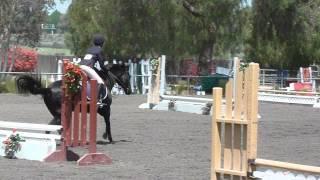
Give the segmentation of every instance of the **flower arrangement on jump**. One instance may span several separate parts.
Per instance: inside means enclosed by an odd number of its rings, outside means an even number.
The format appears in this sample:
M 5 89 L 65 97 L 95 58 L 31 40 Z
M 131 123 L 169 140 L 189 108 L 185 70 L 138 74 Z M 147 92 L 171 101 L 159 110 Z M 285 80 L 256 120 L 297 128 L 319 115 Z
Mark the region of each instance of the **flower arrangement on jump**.
M 12 159 L 16 158 L 15 153 L 16 153 L 21 150 L 21 146 L 20 142 L 24 142 L 25 141 L 24 139 L 20 137 L 18 133 L 16 133 L 16 129 L 13 129 L 13 133 L 5 140 L 4 139 L 3 144 L 5 144 L 5 154 L 7 158 Z
M 65 73 L 63 78 L 64 78 L 65 87 L 67 91 L 67 93 L 65 94 L 72 95 L 73 95 L 80 91 L 82 77 L 81 76 L 81 70 L 78 65 L 72 63 L 68 61 L 64 61 L 64 65 Z
M 245 62 L 241 62 L 240 64 L 239 71 L 245 71 L 245 69 L 249 67 L 249 63 Z
M 157 69 L 159 65 L 159 60 L 156 58 L 152 59 L 150 62 L 152 72 L 153 71 Z

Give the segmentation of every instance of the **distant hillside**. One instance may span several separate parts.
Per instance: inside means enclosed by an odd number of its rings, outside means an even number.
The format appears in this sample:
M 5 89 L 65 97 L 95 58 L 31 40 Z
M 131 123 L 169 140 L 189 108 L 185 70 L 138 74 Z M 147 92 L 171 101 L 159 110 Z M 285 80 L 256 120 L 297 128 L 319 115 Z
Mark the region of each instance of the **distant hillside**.
M 43 47 L 60 48 L 66 48 L 64 41 L 64 34 L 47 34 L 43 33 L 41 36 L 39 44 L 39 47 Z
M 45 55 L 57 55 L 55 54 L 62 55 L 71 55 L 71 54 L 70 50 L 66 48 L 64 41 L 64 35 L 62 34 L 51 34 L 43 33 L 41 36 L 41 38 L 39 44 L 37 48 L 39 53 Z

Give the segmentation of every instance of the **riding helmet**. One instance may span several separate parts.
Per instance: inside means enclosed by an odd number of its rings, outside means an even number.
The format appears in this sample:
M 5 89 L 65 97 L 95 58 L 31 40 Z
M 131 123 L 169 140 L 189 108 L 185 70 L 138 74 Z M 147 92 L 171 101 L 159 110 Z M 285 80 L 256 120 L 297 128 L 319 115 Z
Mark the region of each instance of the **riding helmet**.
M 99 46 L 103 46 L 105 40 L 103 35 L 99 34 L 95 34 L 97 35 L 94 35 L 93 41 L 94 45 Z

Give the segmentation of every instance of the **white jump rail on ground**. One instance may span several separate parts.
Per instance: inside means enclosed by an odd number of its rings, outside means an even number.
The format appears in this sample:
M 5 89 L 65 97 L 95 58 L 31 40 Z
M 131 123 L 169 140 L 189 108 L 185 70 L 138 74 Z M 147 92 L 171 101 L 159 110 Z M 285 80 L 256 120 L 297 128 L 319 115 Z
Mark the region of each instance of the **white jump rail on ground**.
M 21 137 L 27 141 L 21 143 L 22 149 L 16 153 L 16 157 L 20 159 L 34 160 L 43 161 L 45 157 L 46 157 L 53 152 L 56 151 L 57 145 L 57 141 L 61 141 L 61 136 L 58 134 L 45 134 L 46 131 L 52 132 L 56 132 L 62 129 L 62 126 L 58 125 L 34 124 L 36 123 L 24 123 L 16 122 L 0 121 L 0 142 L 2 142 L 10 136 L 14 132 L 11 130 L 15 129 L 17 134 Z M 2 148 L 0 150 L 0 155 L 5 157 L 4 148 L 4 144 L 1 143 Z
M 205 114 L 211 112 L 210 110 L 212 101 L 212 99 L 206 98 L 198 98 L 181 96 L 177 96 L 161 95 L 160 98 L 161 99 L 160 103 L 156 105 L 153 109 L 156 110 L 166 110 L 164 111 L 172 110 L 182 112 L 186 112 L 200 114 Z M 170 103 L 174 103 L 174 107 L 170 110 L 169 105 Z

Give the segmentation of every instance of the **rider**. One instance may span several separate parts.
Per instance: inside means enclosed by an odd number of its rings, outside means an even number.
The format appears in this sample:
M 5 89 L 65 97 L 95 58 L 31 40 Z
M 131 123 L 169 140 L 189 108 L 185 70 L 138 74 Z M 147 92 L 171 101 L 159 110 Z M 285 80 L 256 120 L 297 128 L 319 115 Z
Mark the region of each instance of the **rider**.
M 102 49 L 105 40 L 103 36 L 99 34 L 95 34 L 93 38 L 93 46 L 88 49 L 86 54 L 84 58 L 79 64 L 81 69 L 85 71 L 90 78 L 95 79 L 97 80 L 99 93 L 100 95 L 99 101 L 101 101 L 105 98 L 107 94 L 106 87 L 102 78 L 98 75 L 107 73 L 107 70 L 104 65 L 105 58 L 103 54 Z M 101 93 L 104 94 L 102 98 Z

